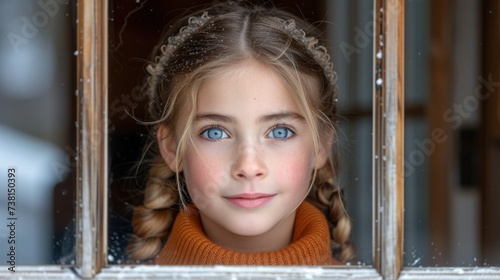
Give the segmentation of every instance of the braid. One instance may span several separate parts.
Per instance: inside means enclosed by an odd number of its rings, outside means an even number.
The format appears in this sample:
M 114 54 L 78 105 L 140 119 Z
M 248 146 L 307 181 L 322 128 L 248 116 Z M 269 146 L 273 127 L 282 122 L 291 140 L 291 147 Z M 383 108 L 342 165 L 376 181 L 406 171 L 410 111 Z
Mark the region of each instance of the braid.
M 331 194 L 330 207 L 330 219 L 334 226 L 332 230 L 332 245 L 333 253 L 335 257 L 343 262 L 349 261 L 353 259 L 354 253 L 354 247 L 350 240 L 351 222 L 344 208 L 344 201 L 343 192 L 337 188 L 336 191 Z
M 308 196 L 308 200 L 324 213 L 327 218 L 329 224 L 331 240 L 331 245 L 333 256 L 341 262 L 347 262 L 353 260 L 355 253 L 354 247 L 350 240 L 351 222 L 345 210 L 344 206 L 345 204 L 342 190 L 337 186 L 332 185 L 331 183 L 324 179 L 331 173 L 333 167 L 328 164 L 319 169 L 312 189 Z
M 144 201 L 144 205 L 139 206 L 134 209 L 132 220 L 133 234 L 127 249 L 132 259 L 145 260 L 154 257 L 160 250 L 162 246 L 163 240 L 167 235 L 173 223 L 173 219 L 178 211 L 174 207 L 178 201 L 178 195 L 175 177 L 175 173 L 168 167 L 160 156 L 153 160 L 149 170 L 149 177 L 146 185 Z

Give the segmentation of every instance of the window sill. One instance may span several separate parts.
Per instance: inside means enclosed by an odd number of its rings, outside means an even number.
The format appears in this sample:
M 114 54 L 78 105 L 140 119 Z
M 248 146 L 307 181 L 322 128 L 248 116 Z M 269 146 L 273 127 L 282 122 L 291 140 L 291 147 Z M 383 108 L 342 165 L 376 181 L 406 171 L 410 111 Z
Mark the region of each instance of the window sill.
M 369 279 L 382 279 L 378 272 L 374 268 L 364 267 L 321 267 L 279 266 L 260 266 L 256 267 L 242 266 L 165 266 L 142 265 L 138 266 L 111 266 L 103 269 L 94 279 L 137 279 L 141 278 L 154 279 L 218 279 L 216 280 L 231 279 Z M 9 272 L 5 265 L 0 273 L 0 278 L 7 277 L 11 279 L 15 278 L 22 279 L 79 279 L 77 273 L 71 267 L 41 266 L 22 266 L 16 267 L 16 273 Z
M 402 270 L 399 279 L 402 280 L 406 280 L 417 279 L 421 280 L 430 279 L 434 280 L 437 279 L 472 279 L 476 280 L 489 279 L 500 279 L 500 267 L 478 267 L 474 268 L 468 267 L 425 267 L 423 268 L 406 268 Z

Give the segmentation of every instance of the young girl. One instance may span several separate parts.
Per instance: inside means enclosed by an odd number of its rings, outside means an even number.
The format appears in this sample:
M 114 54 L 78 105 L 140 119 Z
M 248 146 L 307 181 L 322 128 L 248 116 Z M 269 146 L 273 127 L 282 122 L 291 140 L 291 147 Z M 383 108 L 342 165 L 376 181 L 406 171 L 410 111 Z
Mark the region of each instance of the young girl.
M 336 153 L 331 149 L 335 142 L 336 102 L 336 76 L 326 50 L 311 33 L 309 26 L 299 19 L 283 11 L 256 6 L 246 2 L 229 2 L 216 5 L 187 17 L 169 30 L 155 54 L 155 62 L 146 68 L 150 74 L 148 91 L 151 134 L 149 171 L 144 196 L 144 204 L 135 208 L 133 218 L 134 233 L 128 247 L 131 258 L 142 260 L 151 259 L 158 264 L 195 265 L 318 265 L 341 264 L 353 258 L 353 250 L 349 240 L 350 222 L 344 210 L 340 191 L 336 183 L 337 170 Z

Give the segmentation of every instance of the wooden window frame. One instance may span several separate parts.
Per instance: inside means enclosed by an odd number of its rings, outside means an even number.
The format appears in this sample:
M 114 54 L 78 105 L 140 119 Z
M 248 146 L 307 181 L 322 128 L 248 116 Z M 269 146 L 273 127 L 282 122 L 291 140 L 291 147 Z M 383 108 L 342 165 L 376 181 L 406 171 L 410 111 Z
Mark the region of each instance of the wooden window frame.
M 382 57 L 374 55 L 373 102 L 373 121 L 374 127 L 373 150 L 373 197 L 374 201 L 373 246 L 373 266 L 307 267 L 266 266 L 260 267 L 232 266 L 150 266 L 146 265 L 130 266 L 108 266 L 107 261 L 107 189 L 108 185 L 107 142 L 108 127 L 107 104 L 108 42 L 107 38 L 108 6 L 107 1 L 95 0 L 85 0 L 78 3 L 77 43 L 79 52 L 77 68 L 79 100 L 78 105 L 78 122 L 80 130 L 78 135 L 79 163 L 77 174 L 77 234 L 76 243 L 77 253 L 75 266 L 19 266 L 14 276 L 6 269 L 0 272 L 0 276 L 17 277 L 25 279 L 70 279 L 85 278 L 108 279 L 125 278 L 172 279 L 180 278 L 205 279 L 233 279 L 237 278 L 282 279 L 294 278 L 321 279 L 434 279 L 438 278 L 455 279 L 500 279 L 500 270 L 496 268 L 403 268 L 403 192 L 404 78 L 404 0 L 374 0 L 375 38 L 373 53 L 381 53 Z

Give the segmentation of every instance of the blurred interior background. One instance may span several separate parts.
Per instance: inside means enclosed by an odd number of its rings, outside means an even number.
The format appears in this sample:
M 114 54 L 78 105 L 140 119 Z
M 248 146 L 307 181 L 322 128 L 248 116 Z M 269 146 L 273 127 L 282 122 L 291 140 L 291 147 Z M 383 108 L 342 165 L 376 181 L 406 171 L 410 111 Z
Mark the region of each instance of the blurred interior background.
M 10 232 L 7 223 L 7 168 L 15 167 L 17 172 L 15 215 L 16 219 L 16 261 L 18 265 L 31 264 L 70 263 L 75 260 L 71 253 L 74 249 L 74 192 L 75 182 L 71 175 L 75 166 L 75 139 L 77 131 L 75 127 L 76 116 L 75 75 L 76 66 L 74 53 L 76 42 L 74 32 L 76 25 L 73 1 L 2 0 L 0 4 L 0 219 L 0 263 L 6 266 L 8 260 L 7 243 Z

